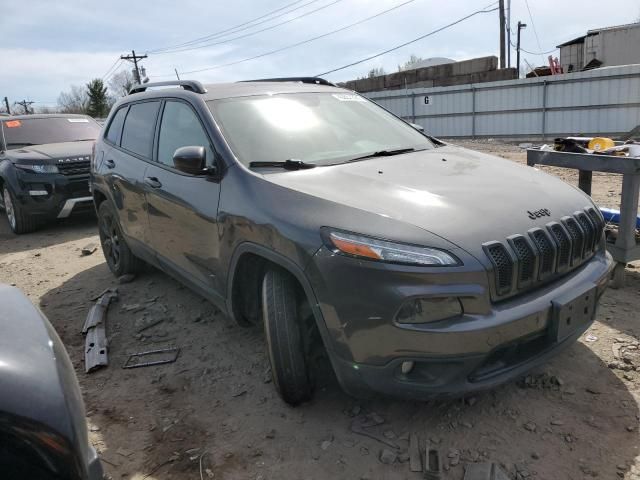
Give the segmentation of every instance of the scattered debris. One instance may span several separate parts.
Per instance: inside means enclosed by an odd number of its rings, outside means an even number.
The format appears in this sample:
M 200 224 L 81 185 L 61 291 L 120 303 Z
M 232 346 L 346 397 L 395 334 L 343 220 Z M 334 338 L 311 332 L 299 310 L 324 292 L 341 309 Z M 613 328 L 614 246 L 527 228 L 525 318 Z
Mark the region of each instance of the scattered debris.
M 410 437 L 409 444 L 410 470 L 413 472 L 422 472 L 422 461 L 420 453 L 419 446 L 418 436 L 415 434 L 411 434 Z
M 424 476 L 425 480 L 441 480 L 442 468 L 440 454 L 438 450 L 428 441 L 426 442 L 425 453 Z
M 126 274 L 124 275 L 123 275 L 118 278 L 118 283 L 122 285 L 123 284 L 131 283 L 136 277 L 134 274 Z
M 564 383 L 561 379 L 553 375 L 546 373 L 535 375 L 528 375 L 523 378 L 518 384 L 521 388 L 529 388 L 544 389 L 559 390 Z
M 527 422 L 523 425 L 526 430 L 532 432 L 536 433 L 536 425 L 534 422 L 528 421 L 530 422 Z
M 97 250 L 97 246 L 96 245 L 92 243 L 93 244 L 89 244 L 81 249 L 81 256 L 88 256 L 93 254 Z
M 146 330 L 163 322 L 166 318 L 151 318 L 143 317 L 138 319 L 134 322 L 134 326 L 136 333 L 140 333 Z
M 82 329 L 82 333 L 86 335 L 85 340 L 85 372 L 89 373 L 103 366 L 108 366 L 108 360 L 107 352 L 108 344 L 106 334 L 106 317 L 108 307 L 112 301 L 118 298 L 117 291 L 109 290 L 103 294 L 91 308 L 88 314 Z
M 131 354 L 127 359 L 122 368 L 136 368 L 171 363 L 175 362 L 179 355 L 180 349 L 177 347 L 170 347 L 168 348 L 158 349 L 142 352 Z M 140 360 L 148 357 L 156 357 L 156 359 L 142 362 Z
M 598 337 L 594 335 L 590 334 L 586 336 L 585 339 L 586 342 L 596 342 L 598 339 Z
M 397 458 L 397 454 L 394 452 L 388 449 L 383 449 L 380 454 L 380 455 L 379 459 L 381 463 L 386 464 L 394 464 Z
M 484 462 L 482 463 L 470 463 L 465 465 L 465 471 L 464 480 L 509 480 L 509 477 L 500 466 L 494 463 Z M 519 473 L 524 472 L 516 467 Z
M 366 436 L 397 450 L 401 449 L 395 442 L 384 437 L 384 436 L 366 429 L 380 425 L 385 422 L 380 416 L 374 413 L 367 415 L 360 415 L 354 418 L 351 425 L 351 431 L 357 434 Z

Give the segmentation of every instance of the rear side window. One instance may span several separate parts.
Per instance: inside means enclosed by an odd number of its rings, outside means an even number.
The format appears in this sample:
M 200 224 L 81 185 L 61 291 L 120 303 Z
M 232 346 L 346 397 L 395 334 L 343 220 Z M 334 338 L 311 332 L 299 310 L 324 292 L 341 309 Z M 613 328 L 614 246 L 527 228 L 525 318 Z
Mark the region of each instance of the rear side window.
M 119 109 L 114 116 L 108 128 L 105 138 L 110 142 L 116 145 L 119 145 L 123 125 L 127 109 L 126 106 Z
M 126 149 L 132 152 L 147 158 L 151 158 L 152 154 L 152 146 L 155 128 L 155 124 L 160 102 L 156 101 L 154 102 L 146 102 L 131 105 L 125 120 L 122 135 L 121 146 Z

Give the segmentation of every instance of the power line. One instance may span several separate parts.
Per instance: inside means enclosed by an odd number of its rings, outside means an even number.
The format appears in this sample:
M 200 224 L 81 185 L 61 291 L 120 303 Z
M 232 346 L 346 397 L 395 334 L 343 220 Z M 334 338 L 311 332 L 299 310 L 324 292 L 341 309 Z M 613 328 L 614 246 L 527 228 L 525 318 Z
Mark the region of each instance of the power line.
M 293 2 L 248 21 L 220 31 L 182 43 L 166 47 L 156 49 L 148 50 L 147 53 L 156 53 L 199 43 L 230 33 L 237 33 L 241 27 L 254 23 L 266 17 L 270 17 L 274 14 L 302 2 L 304 0 L 297 0 Z M 266 21 L 273 20 L 312 3 L 320 0 L 312 0 L 305 3 L 305 4 L 294 9 L 278 15 Z
M 217 69 L 234 65 L 264 57 L 297 47 L 340 32 L 356 26 L 391 12 L 408 4 L 412 3 L 417 0 L 407 0 L 407 1 L 388 9 L 348 25 L 321 35 L 283 47 L 273 50 L 251 57 L 224 64 L 217 65 L 194 70 L 181 72 L 184 74 L 199 73 L 205 71 Z M 173 76 L 173 74 L 169 75 L 158 75 L 161 76 Z
M 474 12 L 462 18 L 428 33 L 417 38 L 391 48 L 379 53 L 334 69 L 315 75 L 318 76 L 323 76 L 332 73 L 357 65 L 399 49 L 416 42 L 440 32 L 464 21 L 476 15 L 483 13 L 489 13 L 498 10 L 498 8 L 487 10 L 490 6 L 495 5 L 496 1 L 494 3 L 483 9 Z
M 252 36 L 262 32 L 270 30 L 320 11 L 336 4 L 344 0 L 335 0 L 330 3 L 295 17 L 259 30 L 242 35 L 211 43 L 181 48 L 169 51 L 159 52 L 154 55 L 156 55 L 177 53 L 192 50 L 218 45 L 230 42 Z
M 140 70 L 138 64 L 138 60 L 141 60 L 147 58 L 147 55 L 136 55 L 133 49 L 131 55 L 120 55 L 122 60 L 132 61 L 134 65 L 134 73 L 135 79 L 138 84 L 142 83 L 141 79 Z
M 557 47 L 547 51 L 543 52 L 532 52 L 520 47 L 520 50 L 526 53 L 533 55 L 547 55 L 559 49 Z M 517 48 L 517 45 L 510 41 L 510 43 L 513 48 Z
M 106 77 L 111 73 L 117 69 L 120 62 L 122 62 L 122 60 L 121 58 L 117 58 L 114 63 L 110 66 L 106 73 L 102 76 L 102 80 L 105 81 Z
M 531 23 L 536 39 L 537 45 L 539 50 L 543 50 L 542 49 L 540 42 L 535 25 L 531 11 L 528 2 L 528 0 L 524 0 L 525 2 L 526 7 L 528 11 Z

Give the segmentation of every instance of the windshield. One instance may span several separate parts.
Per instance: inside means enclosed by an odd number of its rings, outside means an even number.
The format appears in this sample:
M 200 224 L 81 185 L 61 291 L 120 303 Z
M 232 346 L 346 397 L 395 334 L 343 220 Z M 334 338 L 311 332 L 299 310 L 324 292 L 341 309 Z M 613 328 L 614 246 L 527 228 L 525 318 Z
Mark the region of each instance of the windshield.
M 252 162 L 274 162 L 292 159 L 318 165 L 344 162 L 384 150 L 413 149 L 419 150 L 434 148 L 429 139 L 403 121 L 390 114 L 380 107 L 356 94 L 348 93 L 298 93 L 290 94 L 265 95 L 215 100 L 207 102 L 225 137 L 238 159 L 247 166 Z
M 54 143 L 70 142 L 84 140 L 95 140 L 98 136 L 101 127 L 92 119 L 88 117 L 50 117 L 46 118 L 20 119 L 8 119 L 2 121 L 2 128 L 6 148 L 10 150 L 27 146 Z

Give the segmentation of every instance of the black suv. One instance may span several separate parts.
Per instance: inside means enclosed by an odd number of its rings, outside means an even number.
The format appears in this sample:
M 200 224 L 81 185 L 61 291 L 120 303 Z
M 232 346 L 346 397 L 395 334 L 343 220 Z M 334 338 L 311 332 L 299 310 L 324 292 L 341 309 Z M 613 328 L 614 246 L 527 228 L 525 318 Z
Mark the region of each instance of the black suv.
M 319 355 L 324 349 L 343 389 L 358 396 L 373 391 L 418 398 L 460 394 L 498 384 L 523 373 L 575 341 L 592 323 L 597 303 L 607 284 L 613 263 L 604 246 L 602 217 L 587 195 L 538 170 L 440 142 L 354 92 L 338 88 L 321 79 L 299 78 L 203 86 L 190 81 L 140 85 L 113 107 L 96 147 L 92 170 L 93 195 L 99 218 L 99 235 L 109 268 L 117 275 L 136 272 L 142 260 L 159 267 L 206 297 L 243 325 L 263 324 L 275 385 L 284 400 L 294 405 L 310 398 Z
M 92 211 L 92 197 L 89 191 L 89 175 L 92 146 L 100 131 L 100 125 L 87 115 L 45 114 L 41 115 L 5 116 L 0 118 L 0 207 L 4 210 L 12 230 L 18 234 L 31 232 L 48 220 L 68 217 L 79 210 Z

